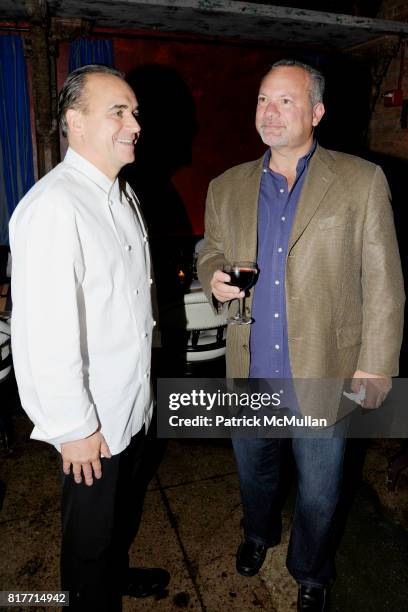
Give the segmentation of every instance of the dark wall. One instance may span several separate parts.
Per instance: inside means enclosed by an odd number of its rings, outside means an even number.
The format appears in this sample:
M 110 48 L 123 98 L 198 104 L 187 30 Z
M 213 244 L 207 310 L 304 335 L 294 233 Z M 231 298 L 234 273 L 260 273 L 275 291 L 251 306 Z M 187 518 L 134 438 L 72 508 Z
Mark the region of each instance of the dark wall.
M 118 40 L 114 44 L 116 66 L 128 74 L 140 103 L 143 134 L 140 149 L 136 151 L 137 161 L 148 173 L 139 171 L 139 177 L 144 183 L 142 189 L 145 194 L 148 180 L 153 184 L 159 175 L 159 182 L 163 184 L 165 178 L 172 182 L 172 193 L 167 192 L 168 198 L 164 197 L 160 204 L 163 218 L 169 217 L 169 208 L 178 199 L 177 210 L 181 202 L 185 208 L 194 234 L 202 234 L 205 197 L 209 181 L 230 166 L 259 156 L 263 150 L 253 126 L 258 83 L 260 78 L 277 56 L 276 52 L 225 44 L 190 40 L 186 41 L 149 39 Z M 165 230 L 185 235 L 185 226 L 182 222 L 177 229 L 171 222 Z
M 259 157 L 265 149 L 255 130 L 254 119 L 257 94 L 260 80 L 274 61 L 286 56 L 293 56 L 318 64 L 328 77 L 327 112 L 319 132 L 320 141 L 328 147 L 356 152 L 362 150 L 367 120 L 369 82 L 363 69 L 345 56 L 305 54 L 303 49 L 283 50 L 265 46 L 203 39 L 152 36 L 145 35 L 114 39 L 115 66 L 127 74 L 139 100 L 141 113 L 142 135 L 136 149 L 136 161 L 133 168 L 127 168 L 126 174 L 140 195 L 152 234 L 177 235 L 202 235 L 206 192 L 210 180 L 233 165 Z M 68 44 L 62 44 L 58 64 L 58 82 L 60 87 L 67 73 L 68 57 Z

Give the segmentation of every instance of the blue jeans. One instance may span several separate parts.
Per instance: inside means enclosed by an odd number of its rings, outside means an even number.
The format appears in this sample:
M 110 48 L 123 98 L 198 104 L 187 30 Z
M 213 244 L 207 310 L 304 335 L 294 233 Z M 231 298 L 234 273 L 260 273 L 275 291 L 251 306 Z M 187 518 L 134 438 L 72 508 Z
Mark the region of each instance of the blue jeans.
M 325 586 L 331 584 L 335 577 L 334 557 L 335 553 L 335 533 L 334 516 L 339 498 L 342 478 L 344 452 L 346 440 L 340 437 L 334 438 L 252 439 L 232 439 L 238 470 L 244 514 L 245 538 L 271 547 L 279 543 L 281 535 L 281 458 L 284 445 L 291 443 L 297 471 L 298 481 L 297 495 L 290 540 L 287 556 L 287 568 L 298 583 L 317 586 Z

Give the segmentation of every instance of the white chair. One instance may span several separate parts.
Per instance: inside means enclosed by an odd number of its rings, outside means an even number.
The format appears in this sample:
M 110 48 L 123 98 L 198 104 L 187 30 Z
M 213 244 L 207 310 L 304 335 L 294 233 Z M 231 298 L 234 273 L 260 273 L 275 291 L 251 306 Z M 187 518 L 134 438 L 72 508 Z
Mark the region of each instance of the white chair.
M 10 329 L 10 325 L 9 321 L 0 318 L 0 382 L 4 380 L 8 377 L 10 373 L 12 368 L 11 345 L 10 338 L 11 334 Z
M 225 339 L 226 329 L 226 321 L 227 317 L 226 312 L 219 314 L 215 314 L 206 297 L 203 291 L 195 291 L 184 295 L 184 306 L 186 318 L 186 329 L 190 334 L 187 346 L 186 359 L 188 362 L 201 361 L 206 361 L 224 356 L 226 349 L 226 343 Z
M 223 357 L 225 355 L 226 347 L 225 337 L 227 312 L 216 314 L 210 305 L 203 291 L 196 291 L 185 294 L 183 300 L 170 304 L 163 309 L 160 315 L 160 325 L 162 333 L 164 349 L 182 352 L 186 363 L 199 362 L 205 362 Z

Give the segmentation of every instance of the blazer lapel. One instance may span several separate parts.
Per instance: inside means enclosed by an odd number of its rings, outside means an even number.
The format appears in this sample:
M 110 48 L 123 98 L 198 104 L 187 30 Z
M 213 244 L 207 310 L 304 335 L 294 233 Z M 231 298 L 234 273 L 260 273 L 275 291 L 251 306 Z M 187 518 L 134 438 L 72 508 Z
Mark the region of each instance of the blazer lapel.
M 300 197 L 290 238 L 288 252 L 289 252 L 299 239 L 305 230 L 328 190 L 336 175 L 330 168 L 332 160 L 328 152 L 318 145 L 309 165 L 308 172 Z
M 263 165 L 263 157 L 254 162 L 249 171 L 244 174 L 240 183 L 239 204 L 240 222 L 238 226 L 240 230 L 239 240 L 237 242 L 240 252 L 246 253 L 245 258 L 243 255 L 242 259 L 246 258 L 251 261 L 256 261 L 257 255 L 257 244 L 258 204 L 261 176 Z

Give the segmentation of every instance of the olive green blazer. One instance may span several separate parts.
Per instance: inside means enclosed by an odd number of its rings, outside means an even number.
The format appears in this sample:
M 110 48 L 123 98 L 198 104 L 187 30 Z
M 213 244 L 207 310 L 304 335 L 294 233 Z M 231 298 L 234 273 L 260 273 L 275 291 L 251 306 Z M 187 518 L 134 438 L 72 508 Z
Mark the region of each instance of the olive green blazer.
M 403 325 L 404 296 L 403 281 L 387 181 L 380 167 L 357 157 L 325 149 L 318 146 L 310 162 L 306 179 L 301 194 L 291 234 L 286 264 L 286 302 L 290 358 L 293 378 L 349 378 L 357 368 L 367 372 L 393 376 L 397 375 Z M 205 221 L 205 243 L 198 260 L 198 274 L 204 290 L 211 300 L 210 281 L 214 271 L 221 268 L 226 261 L 241 260 L 257 261 L 257 210 L 263 158 L 232 168 L 211 182 L 208 190 Z M 249 370 L 250 326 L 229 326 L 227 337 L 227 376 L 235 378 L 247 378 Z M 245 303 L 250 313 L 253 289 Z M 237 308 L 235 299 L 228 308 Z

